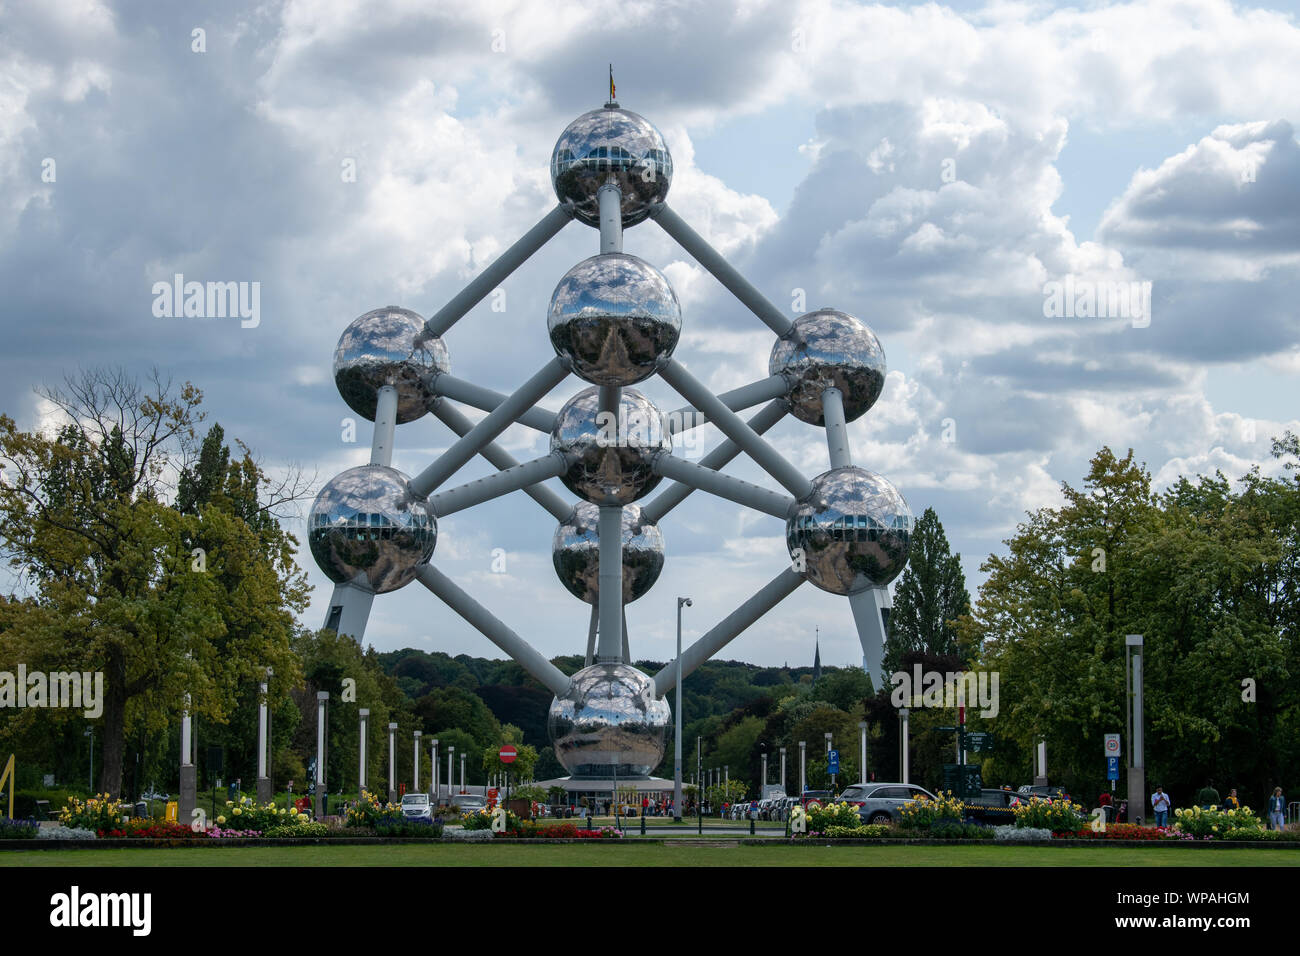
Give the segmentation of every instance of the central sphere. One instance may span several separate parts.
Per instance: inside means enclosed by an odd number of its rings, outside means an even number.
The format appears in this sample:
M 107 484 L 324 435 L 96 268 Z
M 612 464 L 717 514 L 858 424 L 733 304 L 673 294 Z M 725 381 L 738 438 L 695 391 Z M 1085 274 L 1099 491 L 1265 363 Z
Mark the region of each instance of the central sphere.
M 551 341 L 558 355 L 577 376 L 596 385 L 624 386 L 639 382 L 656 373 L 671 356 L 681 331 L 681 308 L 673 289 L 660 271 L 639 258 L 622 253 L 605 253 L 587 259 L 573 267 L 558 283 L 551 301 L 548 324 Z
M 833 386 L 841 391 L 846 420 L 851 422 L 869 410 L 881 394 L 886 376 L 885 356 L 879 340 L 867 325 L 850 314 L 830 309 L 822 309 L 797 317 L 789 331 L 775 342 L 769 361 L 769 374 L 783 374 L 794 383 L 788 398 L 792 414 L 803 422 L 823 426 L 822 393 Z
M 853 465 L 829 471 L 813 479 L 811 493 L 796 503 L 787 522 L 787 545 L 796 568 L 803 566 L 807 579 L 819 588 L 838 595 L 848 595 L 890 583 L 906 567 L 914 518 L 903 497 L 886 478 Z
M 573 121 L 561 134 L 554 148 L 551 161 L 551 174 L 554 190 L 560 202 L 572 204 L 575 217 L 590 226 L 599 227 L 598 190 L 609 180 L 620 187 L 622 223 L 625 228 L 641 222 L 648 216 L 651 205 L 664 202 L 671 183 L 673 168 L 671 158 L 662 135 L 647 119 L 633 112 L 616 107 L 605 107 L 584 114 Z
M 566 520 L 558 525 L 553 538 L 552 551 L 553 563 L 558 576 L 567 589 L 582 601 L 593 605 L 599 596 L 599 507 L 587 502 L 579 502 Z M 623 505 L 621 529 L 622 547 L 622 576 L 623 604 L 631 603 L 646 593 L 658 579 L 664 565 L 664 543 L 662 534 L 656 524 L 644 518 L 638 505 Z
M 623 778 L 647 776 L 662 760 L 671 723 L 670 710 L 665 700 L 655 698 L 652 679 L 629 664 L 601 662 L 577 671 L 567 694 L 553 699 L 548 716 L 548 729 L 557 759 L 574 777 Z
M 425 332 L 425 319 L 410 310 L 389 306 L 366 313 L 354 320 L 344 331 L 337 345 L 333 366 L 335 382 L 341 396 L 354 411 L 371 421 L 375 419 L 378 390 L 385 386 L 394 386 L 398 392 L 397 423 L 413 421 L 424 415 L 437 398 L 430 385 L 436 374 L 450 371 L 448 351 L 441 339 Z
M 600 388 L 591 387 L 575 395 L 558 411 L 550 442 L 550 450 L 562 452 L 571 463 L 560 479 L 567 487 L 584 500 L 596 504 L 629 504 L 652 490 L 661 480 L 652 467 L 657 454 L 671 452 L 672 441 L 657 407 L 635 388 L 621 389 L 618 415 L 600 411 Z
M 314 502 L 308 521 L 308 539 L 311 552 L 322 571 L 335 583 L 359 583 L 381 594 L 395 590 L 412 581 L 419 566 L 428 561 L 434 549 L 437 535 L 436 519 L 424 499 L 416 497 L 409 488 L 409 479 L 396 469 L 380 465 L 364 465 L 343 472 L 327 483 Z

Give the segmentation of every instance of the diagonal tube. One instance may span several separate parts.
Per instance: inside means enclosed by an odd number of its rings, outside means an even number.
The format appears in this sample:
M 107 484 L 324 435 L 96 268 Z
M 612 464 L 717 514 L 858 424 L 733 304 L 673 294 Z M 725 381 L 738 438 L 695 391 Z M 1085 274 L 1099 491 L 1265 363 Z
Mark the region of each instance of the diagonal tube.
M 431 386 L 435 393 L 486 412 L 491 412 L 507 400 L 507 396 L 493 390 L 484 388 L 449 374 L 442 373 L 433 378 Z M 556 414 L 540 407 L 532 407 L 524 411 L 517 420 L 520 424 L 548 434 L 553 431 Z
M 864 656 L 864 665 L 877 692 L 884 686 L 884 676 L 882 672 L 883 651 L 886 637 L 883 609 L 890 607 L 888 589 L 883 587 L 873 587 L 848 596 Z
M 662 378 L 697 408 L 704 412 L 715 425 L 796 498 L 804 498 L 811 490 L 811 483 L 735 413 L 729 409 L 675 359 L 670 359 L 660 372 Z
M 558 358 L 554 358 L 447 450 L 444 454 L 413 479 L 410 484 L 411 490 L 418 496 L 427 496 L 477 454 L 484 446 L 493 441 L 503 432 L 527 409 L 567 376 L 568 372 Z
M 777 335 L 782 337 L 792 326 L 792 322 L 771 302 L 765 297 L 665 203 L 652 207 L 650 214 L 659 226 L 747 307 Z
M 675 483 L 662 491 L 650 502 L 643 506 L 642 513 L 646 519 L 657 523 L 673 509 L 688 497 L 695 489 L 687 484 Z M 748 424 L 760 436 L 782 419 L 787 413 L 786 402 L 777 400 L 770 403 L 749 420 Z M 728 438 L 698 462 L 703 467 L 718 471 L 740 454 L 741 448 Z
M 793 499 L 737 478 L 714 471 L 699 464 L 683 460 L 667 453 L 661 453 L 655 458 L 653 467 L 656 473 L 685 485 L 701 490 L 784 520 L 795 503 Z
M 559 521 L 566 520 L 574 507 L 564 501 L 560 496 L 544 485 L 538 484 L 521 489 Z M 473 424 L 465 415 L 446 401 L 440 401 L 433 406 L 432 413 L 459 436 L 464 436 L 472 430 Z M 490 442 L 478 452 L 494 466 L 502 470 L 516 466 L 520 463 L 511 455 L 494 442 Z
M 534 677 L 557 696 L 562 696 L 568 691 L 571 681 L 559 669 L 465 592 L 448 577 L 432 565 L 424 564 L 419 567 L 416 578 L 449 607 L 523 667 Z
M 428 504 L 436 517 L 441 518 L 473 506 L 554 477 L 558 477 L 566 469 L 567 464 L 562 454 L 551 453 L 539 458 L 498 471 L 494 474 L 436 494 L 428 497 Z
M 495 289 L 517 268 L 559 232 L 572 218 L 571 208 L 558 204 L 521 238 L 494 260 L 458 294 L 426 322 L 426 330 L 436 336 L 442 336 L 475 305 Z
M 708 660 L 758 619 L 770 611 L 803 583 L 803 576 L 787 567 L 755 594 L 682 653 L 681 658 L 681 675 L 683 679 Z M 678 673 L 676 662 L 670 662 L 654 677 L 654 695 L 661 698 L 675 686 Z
M 775 375 L 768 378 L 719 395 L 718 399 L 728 408 L 738 412 L 758 404 L 784 397 L 789 393 L 789 384 L 783 376 Z M 694 428 L 708 421 L 708 416 L 689 405 L 668 414 L 668 429 L 670 434 L 677 434 Z

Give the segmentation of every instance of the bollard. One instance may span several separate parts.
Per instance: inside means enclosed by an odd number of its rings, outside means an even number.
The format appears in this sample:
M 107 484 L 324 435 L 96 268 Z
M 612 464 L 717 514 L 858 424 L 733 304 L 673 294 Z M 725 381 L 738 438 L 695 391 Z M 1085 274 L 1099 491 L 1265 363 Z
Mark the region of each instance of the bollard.
M 754 811 L 751 810 L 749 823 L 750 823 L 749 831 L 751 836 L 754 836 L 756 833 L 756 826 L 755 822 Z
M 640 835 L 645 836 L 646 834 L 646 820 L 645 807 L 643 806 L 641 811 L 640 830 Z

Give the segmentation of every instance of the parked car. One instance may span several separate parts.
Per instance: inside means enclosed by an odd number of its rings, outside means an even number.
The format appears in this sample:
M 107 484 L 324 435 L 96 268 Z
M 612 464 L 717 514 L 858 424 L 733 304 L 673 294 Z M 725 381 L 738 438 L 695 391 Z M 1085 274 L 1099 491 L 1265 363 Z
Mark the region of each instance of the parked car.
M 979 797 L 970 797 L 963 800 L 967 813 L 967 820 L 994 825 L 1008 825 L 1014 823 L 1014 808 L 1022 802 L 1023 794 L 1010 790 L 987 788 L 981 790 Z
M 473 794 L 456 794 L 451 797 L 451 805 L 455 808 L 463 815 L 485 809 L 487 805 L 484 796 Z
M 898 783 L 870 783 L 853 785 L 840 796 L 857 807 L 860 819 L 867 824 L 896 823 L 900 820 L 899 812 L 904 805 L 916 798 L 935 800 L 935 795 L 917 785 Z
M 403 818 L 407 820 L 424 820 L 432 822 L 433 817 L 431 804 L 428 795 L 424 793 L 408 793 L 402 796 L 401 807 Z
M 1016 792 L 1022 799 L 1035 796 L 1053 801 L 1060 799 L 1069 800 L 1071 795 L 1058 785 L 1025 785 L 1018 788 Z

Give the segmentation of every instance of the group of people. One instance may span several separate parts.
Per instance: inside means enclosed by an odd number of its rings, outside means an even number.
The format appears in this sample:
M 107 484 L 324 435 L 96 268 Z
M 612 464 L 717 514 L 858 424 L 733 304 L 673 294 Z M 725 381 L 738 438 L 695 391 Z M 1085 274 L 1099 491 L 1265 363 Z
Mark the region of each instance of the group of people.
M 1281 787 L 1275 787 L 1267 806 L 1267 824 L 1270 829 L 1279 830 L 1284 828 L 1286 801 Z M 1157 827 L 1167 827 L 1169 822 L 1169 814 L 1173 804 L 1170 795 L 1163 790 L 1162 786 L 1157 786 L 1151 796 L 1151 803 Z M 1237 791 L 1234 787 L 1223 801 L 1221 808 L 1231 810 L 1240 809 L 1241 806 Z

